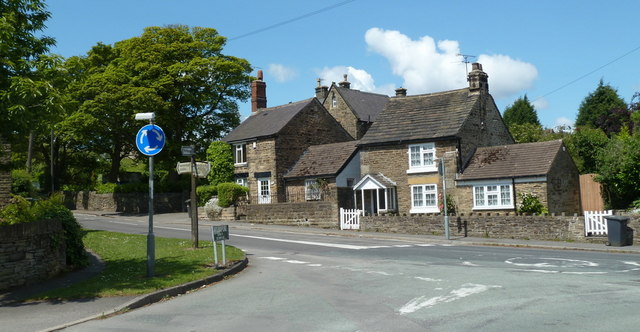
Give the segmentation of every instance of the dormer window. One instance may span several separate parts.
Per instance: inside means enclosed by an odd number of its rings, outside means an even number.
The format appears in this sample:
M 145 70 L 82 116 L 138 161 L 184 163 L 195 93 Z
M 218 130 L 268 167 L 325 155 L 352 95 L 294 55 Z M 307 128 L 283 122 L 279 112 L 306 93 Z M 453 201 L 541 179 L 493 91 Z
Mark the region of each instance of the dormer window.
M 237 166 L 242 165 L 246 165 L 247 161 L 246 160 L 246 145 L 247 144 L 244 143 L 240 144 L 234 144 L 234 151 L 235 149 L 234 158 L 234 164 Z
M 331 105 L 332 108 L 336 108 L 337 106 L 337 100 L 335 94 L 332 94 Z
M 409 158 L 409 168 L 406 173 L 412 173 L 433 172 L 437 171 L 435 160 L 435 154 L 436 152 L 434 143 L 422 143 L 424 144 L 409 145 L 408 154 Z

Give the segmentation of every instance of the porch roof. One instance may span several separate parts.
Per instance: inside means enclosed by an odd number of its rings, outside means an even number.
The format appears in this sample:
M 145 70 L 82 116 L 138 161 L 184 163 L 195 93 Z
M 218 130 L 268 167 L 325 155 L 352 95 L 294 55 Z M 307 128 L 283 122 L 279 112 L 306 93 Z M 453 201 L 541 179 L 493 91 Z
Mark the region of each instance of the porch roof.
M 396 187 L 396 183 L 381 173 L 375 174 L 367 174 L 359 181 L 354 185 L 353 189 L 356 190 L 379 189 L 386 189 Z

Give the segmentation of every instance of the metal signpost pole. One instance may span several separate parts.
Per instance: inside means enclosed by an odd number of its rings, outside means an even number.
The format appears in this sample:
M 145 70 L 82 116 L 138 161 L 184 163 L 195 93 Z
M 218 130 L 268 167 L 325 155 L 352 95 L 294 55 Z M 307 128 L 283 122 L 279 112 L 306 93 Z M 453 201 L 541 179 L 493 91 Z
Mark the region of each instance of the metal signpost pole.
M 196 194 L 196 183 L 197 171 L 196 166 L 195 157 L 192 153 L 191 158 L 191 165 L 192 169 L 191 176 L 191 193 L 190 197 L 191 205 L 191 226 L 192 248 L 198 248 L 198 206 Z
M 149 192 L 148 221 L 147 250 L 147 277 L 154 277 L 155 252 L 155 242 L 153 230 L 154 201 L 154 157 L 150 155 L 149 160 Z
M 449 218 L 447 208 L 446 187 L 446 169 L 444 157 L 440 160 L 442 176 L 443 197 L 444 217 L 445 237 L 448 241 L 450 239 L 449 228 Z

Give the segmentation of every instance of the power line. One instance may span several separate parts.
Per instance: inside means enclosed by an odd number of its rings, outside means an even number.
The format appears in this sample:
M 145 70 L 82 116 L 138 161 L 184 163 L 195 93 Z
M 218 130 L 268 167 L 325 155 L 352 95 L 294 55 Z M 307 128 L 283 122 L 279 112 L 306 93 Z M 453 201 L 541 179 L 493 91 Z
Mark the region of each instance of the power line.
M 347 0 L 312 12 L 284 21 L 262 28 L 228 39 L 230 41 L 237 40 L 249 36 L 256 34 L 278 27 L 300 20 L 332 9 L 342 6 L 355 1 L 356 0 Z
M 640 50 L 640 46 L 635 48 L 612 60 L 605 64 L 600 66 L 595 69 L 557 88 L 545 94 L 534 99 L 533 101 L 539 100 L 560 90 L 565 88 L 570 85 L 571 85 L 580 80 L 610 65 L 631 54 L 639 50 Z

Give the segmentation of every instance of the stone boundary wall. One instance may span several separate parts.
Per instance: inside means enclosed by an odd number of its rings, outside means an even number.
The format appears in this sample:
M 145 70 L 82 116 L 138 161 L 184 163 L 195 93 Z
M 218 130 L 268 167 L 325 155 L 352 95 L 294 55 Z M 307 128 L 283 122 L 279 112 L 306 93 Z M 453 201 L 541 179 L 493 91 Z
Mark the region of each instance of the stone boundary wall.
M 339 209 L 337 202 L 314 201 L 312 202 L 278 203 L 270 204 L 249 204 L 237 206 L 235 212 L 235 219 L 241 221 L 266 224 L 303 225 L 331 228 L 335 228 L 339 226 Z
M 469 214 L 471 215 L 449 216 L 450 236 L 459 236 L 514 239 L 536 240 L 587 241 L 584 232 L 584 216 L 527 216 L 511 214 Z M 440 215 L 415 215 L 413 216 L 361 216 L 361 230 L 373 232 L 389 232 L 415 234 L 444 235 L 444 217 Z M 640 230 L 640 215 L 631 215 L 629 225 L 634 231 L 634 243 L 638 242 Z
M 31 284 L 57 275 L 66 268 L 66 258 L 64 236 L 64 232 L 61 222 L 57 220 L 45 220 L 41 221 L 4 226 L 0 226 L 0 291 L 13 287 Z
M 81 192 L 64 192 L 66 207 L 73 210 L 85 210 L 114 212 L 135 213 L 148 213 L 148 193 L 117 193 L 101 194 L 91 191 L 83 191 Z M 182 212 L 186 211 L 185 201 L 190 198 L 188 193 L 154 193 L 154 213 L 161 213 Z
M 11 149 L 10 145 L 5 143 L 2 137 L 0 137 L 0 209 L 8 204 L 10 199 L 11 183 L 11 174 L 9 170 L 11 155 Z

